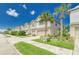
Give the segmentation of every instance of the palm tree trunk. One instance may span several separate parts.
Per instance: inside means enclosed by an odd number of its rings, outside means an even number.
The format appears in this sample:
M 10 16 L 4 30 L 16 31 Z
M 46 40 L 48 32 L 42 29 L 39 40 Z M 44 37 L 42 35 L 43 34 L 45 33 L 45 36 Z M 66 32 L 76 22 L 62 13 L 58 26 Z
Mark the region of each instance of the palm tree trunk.
M 47 20 L 45 23 L 45 37 L 47 34 Z
M 54 20 L 53 30 L 55 31 L 53 33 L 55 37 L 56 31 L 56 22 Z
M 62 39 L 63 33 L 63 19 L 60 19 L 60 39 Z

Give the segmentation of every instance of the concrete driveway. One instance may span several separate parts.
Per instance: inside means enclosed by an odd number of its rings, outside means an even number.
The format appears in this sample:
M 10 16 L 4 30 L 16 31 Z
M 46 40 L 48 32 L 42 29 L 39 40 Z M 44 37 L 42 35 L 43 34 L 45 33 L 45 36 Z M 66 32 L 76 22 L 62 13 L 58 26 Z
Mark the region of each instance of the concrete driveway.
M 15 48 L 11 45 L 10 44 L 8 41 L 7 37 L 6 37 L 2 34 L 0 34 L 0 55 L 18 55 L 19 54 Z

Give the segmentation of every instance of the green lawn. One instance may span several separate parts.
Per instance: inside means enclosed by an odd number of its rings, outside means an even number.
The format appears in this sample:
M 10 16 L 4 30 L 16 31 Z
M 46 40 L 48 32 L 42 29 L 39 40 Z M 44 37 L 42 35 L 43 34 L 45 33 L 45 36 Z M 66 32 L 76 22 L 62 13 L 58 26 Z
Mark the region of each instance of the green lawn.
M 16 49 L 20 50 L 18 51 L 25 55 L 53 55 L 55 54 L 48 51 L 37 47 L 28 43 L 23 42 L 19 42 L 15 44 Z
M 60 47 L 69 49 L 73 50 L 74 48 L 74 44 L 71 42 L 64 41 L 56 40 L 52 40 L 48 42 L 43 42 L 43 41 L 39 39 L 34 39 L 36 40 L 32 40 L 34 41 L 42 43 L 48 44 Z

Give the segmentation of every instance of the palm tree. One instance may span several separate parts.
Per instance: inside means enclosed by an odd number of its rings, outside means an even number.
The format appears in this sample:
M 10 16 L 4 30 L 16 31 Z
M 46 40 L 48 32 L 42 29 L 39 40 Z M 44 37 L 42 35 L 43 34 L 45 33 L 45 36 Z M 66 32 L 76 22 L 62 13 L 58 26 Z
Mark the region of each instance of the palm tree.
M 51 15 L 49 12 L 45 12 L 39 17 L 41 18 L 40 22 L 45 22 L 45 37 L 47 34 L 47 24 L 49 20 L 52 24 L 53 20 L 53 16 L 52 18 Z
M 41 18 L 40 22 L 45 22 L 45 37 L 47 33 L 47 22 L 49 19 L 49 13 L 48 12 L 44 12 L 40 17 Z
M 55 22 L 54 18 L 55 17 L 51 16 L 49 22 L 50 20 L 51 26 L 51 34 L 53 34 L 55 35 L 55 24 L 54 26 Z M 54 33 L 52 33 L 52 32 L 53 32 Z
M 65 3 L 67 4 L 61 4 L 60 7 L 56 8 L 55 10 L 56 16 L 59 16 L 60 24 L 60 40 L 62 38 L 63 34 L 63 19 L 65 18 L 65 14 L 68 9 L 70 9 L 71 5 L 72 4 Z

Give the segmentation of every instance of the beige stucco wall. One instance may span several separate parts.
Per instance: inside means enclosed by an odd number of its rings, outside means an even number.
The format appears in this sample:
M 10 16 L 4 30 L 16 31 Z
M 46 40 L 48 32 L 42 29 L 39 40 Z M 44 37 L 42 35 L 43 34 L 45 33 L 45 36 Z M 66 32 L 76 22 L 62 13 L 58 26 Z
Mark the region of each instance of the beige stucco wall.
M 39 21 L 33 21 L 35 22 L 31 23 L 30 30 L 31 28 L 30 32 L 31 30 L 31 34 L 41 35 L 45 35 L 45 23 L 41 24 L 40 23 Z M 49 28 L 51 25 L 49 21 L 47 23 L 47 27 L 48 29 L 47 34 L 52 34 L 50 32 L 50 28 Z M 34 24 L 36 26 L 31 26 Z

